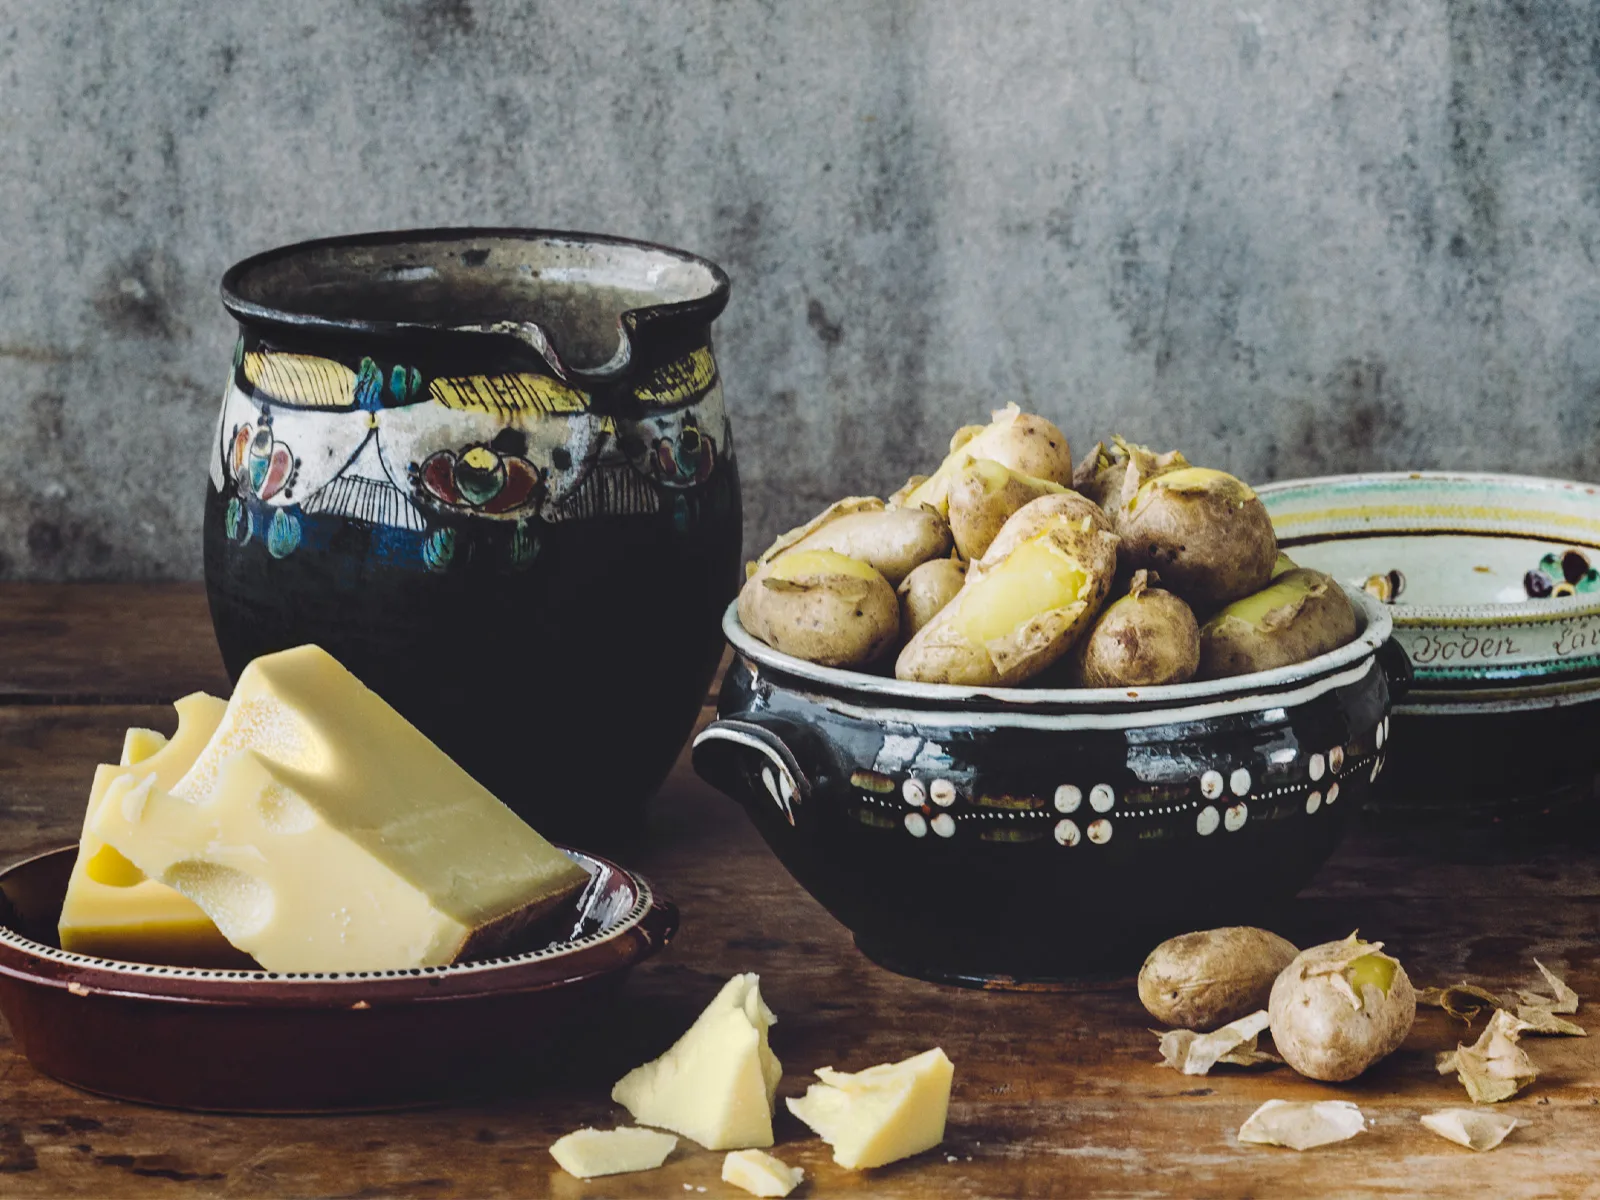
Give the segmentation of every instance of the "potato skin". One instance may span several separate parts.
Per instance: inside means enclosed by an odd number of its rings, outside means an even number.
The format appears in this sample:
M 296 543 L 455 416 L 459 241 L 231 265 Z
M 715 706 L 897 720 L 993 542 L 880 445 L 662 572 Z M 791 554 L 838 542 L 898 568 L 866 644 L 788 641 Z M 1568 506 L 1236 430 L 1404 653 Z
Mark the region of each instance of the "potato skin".
M 963 589 L 905 645 L 896 662 L 896 676 L 900 679 L 971 686 L 1015 686 L 1039 674 L 1066 655 L 1101 606 L 1115 575 L 1117 539 L 1097 506 L 1072 492 L 1036 499 L 1012 516 L 983 558 L 969 567 Z M 967 635 L 966 624 L 992 610 L 997 588 L 1006 586 L 1003 580 L 992 588 L 984 586 L 991 577 L 1008 569 L 1025 570 L 1010 560 L 1013 554 L 1033 546 L 1036 540 L 1042 553 L 1069 557 L 1085 574 L 1076 601 L 1031 612 L 999 636 L 983 642 Z
M 1064 493 L 1067 489 L 1054 482 L 1025 475 L 990 459 L 974 459 L 957 472 L 949 486 L 947 497 L 949 525 L 958 552 L 970 562 L 981 558 L 1011 515 L 1033 500 L 1045 495 Z
M 925 562 L 911 571 L 899 584 L 897 592 L 900 608 L 900 633 L 902 637 L 911 637 L 932 620 L 960 590 L 965 580 L 966 565 L 956 560 L 944 558 Z
M 1354 938 L 1313 947 L 1299 954 L 1275 979 L 1267 1005 L 1274 1047 L 1297 1072 L 1311 1079 L 1337 1083 L 1352 1079 L 1402 1045 L 1414 1022 L 1416 1006 L 1415 991 L 1403 967 L 1393 959 L 1394 973 L 1387 996 L 1369 983 L 1362 991 L 1359 1009 L 1331 980 L 1341 966 L 1368 949 L 1376 952 L 1381 944 L 1368 947 Z
M 1048 530 L 1064 545 L 1083 543 L 1088 558 L 1098 561 L 1102 550 L 1098 549 L 1102 544 L 1095 534 L 1116 534 L 1113 525 L 1104 510 L 1086 498 L 1070 491 L 1040 497 L 1027 503 L 1008 518 L 982 557 L 974 562 L 969 570 L 981 573 L 1004 560 L 1021 544 Z M 1113 540 L 1111 547 L 1114 553 L 1119 551 L 1119 544 Z
M 829 667 L 856 667 L 869 664 L 889 650 L 898 640 L 899 610 L 895 593 L 886 580 L 868 565 L 828 551 L 792 551 L 758 567 L 742 588 L 736 605 L 740 621 L 749 633 L 781 652 Z
M 843 516 L 856 513 L 885 511 L 886 505 L 882 500 L 871 496 L 851 496 L 835 501 L 809 521 L 780 534 L 768 548 L 757 558 L 757 564 L 769 562 L 830 522 Z
M 831 550 L 869 564 L 893 586 L 898 585 L 916 566 L 948 554 L 952 544 L 950 528 L 943 518 L 930 509 L 908 507 L 841 514 L 800 539 L 788 550 Z
M 1123 688 L 1159 686 L 1184 683 L 1192 678 L 1199 666 L 1200 644 L 1199 627 L 1189 605 L 1172 593 L 1149 584 L 1149 572 L 1136 572 L 1129 592 L 1106 607 L 1080 645 L 1074 659 L 1074 680 L 1079 686 Z
M 834 503 L 810 521 L 781 535 L 757 560 L 758 566 L 793 550 L 831 550 L 869 564 L 895 586 L 917 565 L 948 553 L 952 545 L 949 527 L 941 515 L 922 507 L 890 508 L 875 497 L 848 497 Z
M 1158 454 L 1148 447 L 1127 441 L 1119 435 L 1113 438 L 1112 444 L 1098 443 L 1074 469 L 1073 488 L 1110 511 L 1115 511 L 1130 502 L 1144 483 L 1158 475 L 1190 466 L 1184 455 L 1176 450 Z
M 1277 558 L 1276 540 L 1269 514 L 1252 489 L 1227 473 L 1191 467 L 1165 472 L 1141 484 L 1132 501 L 1116 508 L 1116 528 L 1122 539 L 1125 566 L 1158 570 L 1165 586 L 1200 612 L 1209 612 L 1267 586 Z
M 994 412 L 988 426 L 966 426 L 956 432 L 949 453 L 934 474 L 910 493 L 903 502 L 909 507 L 927 504 L 943 515 L 948 512 L 948 490 L 956 474 L 972 459 L 990 459 L 1017 472 L 1066 486 L 1071 484 L 1073 469 L 1069 441 L 1059 428 L 1043 417 L 1022 412 L 1014 402 Z
M 1228 927 L 1180 935 L 1158 945 L 1145 960 L 1137 980 L 1140 1000 L 1151 1015 L 1169 1026 L 1208 1031 L 1266 1008 L 1275 978 L 1299 953 L 1294 945 L 1276 934 L 1255 927 Z
M 1306 568 L 1294 568 L 1273 579 L 1268 587 L 1221 610 L 1201 627 L 1199 679 L 1218 679 L 1295 664 L 1338 648 L 1357 637 L 1358 629 L 1354 609 L 1342 588 L 1328 575 Z

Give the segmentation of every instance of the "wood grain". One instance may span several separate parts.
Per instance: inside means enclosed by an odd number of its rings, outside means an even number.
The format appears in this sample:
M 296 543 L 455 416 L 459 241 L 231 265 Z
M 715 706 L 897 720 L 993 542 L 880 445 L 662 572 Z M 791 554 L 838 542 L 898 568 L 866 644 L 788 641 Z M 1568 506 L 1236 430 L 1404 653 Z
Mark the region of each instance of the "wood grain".
M 719 1182 L 720 1156 L 684 1143 L 661 1171 L 582 1183 L 558 1171 L 545 1150 L 568 1129 L 628 1120 L 606 1097 L 620 1072 L 666 1047 L 732 972 L 756 970 L 780 1019 L 772 1042 L 786 1069 L 779 1095 L 799 1094 L 817 1065 L 854 1069 L 942 1044 L 958 1066 L 946 1145 L 920 1159 L 863 1175 L 838 1169 L 804 1127 L 780 1111 L 777 1154 L 808 1171 L 805 1196 L 1452 1195 L 1593 1196 L 1600 1176 L 1600 1039 L 1536 1039 L 1528 1047 L 1544 1076 L 1505 1109 L 1526 1122 L 1500 1150 L 1477 1156 L 1423 1130 L 1421 1113 L 1467 1102 L 1458 1083 L 1434 1074 L 1431 1055 L 1462 1035 L 1440 1012 L 1424 1012 L 1404 1049 L 1351 1086 L 1314 1085 L 1284 1068 L 1187 1078 L 1155 1066 L 1154 1039 L 1129 979 L 1105 980 L 1062 995 L 965 991 L 901 979 L 868 963 L 837 924 L 779 868 L 734 804 L 711 792 L 680 762 L 642 829 L 617 856 L 644 871 L 682 907 L 679 941 L 633 976 L 619 1006 L 576 1052 L 515 1095 L 423 1113 L 317 1118 L 239 1118 L 149 1109 L 86 1096 L 41 1076 L 0 1040 L 0 1195 L 11 1196 L 491 1196 L 620 1197 L 740 1193 Z M 1366 835 L 1353 839 L 1277 924 L 1301 937 L 1340 936 L 1356 926 L 1400 955 L 1419 986 L 1467 976 L 1496 989 L 1530 981 L 1533 955 L 1565 974 L 1583 996 L 1600 998 L 1600 865 L 1588 850 L 1566 848 L 1526 862 L 1489 867 L 1423 861 L 1401 844 Z M 171 725 L 170 709 L 142 706 L 0 706 L 0 858 L 9 860 L 74 839 L 94 761 L 114 753 L 127 723 Z M 1374 1123 L 1355 1141 L 1306 1153 L 1238 1145 L 1239 1123 L 1267 1098 L 1355 1100 Z M 112 601 L 67 609 L 64 624 L 87 639 L 118 637 Z M 1589 1003 L 1577 1020 L 1600 1025 L 1600 1006 Z M 1018 914 L 1048 929 L 1061 914 Z
M 0 582 L 0 703 L 166 703 L 190 691 L 205 690 L 225 695 L 230 687 L 212 633 L 203 585 L 195 583 L 151 584 L 53 584 Z

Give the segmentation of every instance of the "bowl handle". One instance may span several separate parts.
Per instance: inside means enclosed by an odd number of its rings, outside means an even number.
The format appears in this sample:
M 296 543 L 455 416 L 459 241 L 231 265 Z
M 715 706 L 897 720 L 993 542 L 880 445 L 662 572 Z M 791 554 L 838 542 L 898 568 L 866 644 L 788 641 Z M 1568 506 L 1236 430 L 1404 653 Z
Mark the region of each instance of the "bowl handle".
M 1412 664 L 1405 650 L 1391 638 L 1379 646 L 1376 657 L 1387 678 L 1391 704 L 1402 700 L 1411 688 L 1414 676 Z
M 716 719 L 697 735 L 692 744 L 692 762 L 697 774 L 735 799 L 748 789 L 747 779 L 758 779 L 762 790 L 791 826 L 796 825 L 796 815 L 810 798 L 812 785 L 791 747 L 805 736 L 792 721 L 764 715 L 758 718 L 748 714 L 740 717 Z

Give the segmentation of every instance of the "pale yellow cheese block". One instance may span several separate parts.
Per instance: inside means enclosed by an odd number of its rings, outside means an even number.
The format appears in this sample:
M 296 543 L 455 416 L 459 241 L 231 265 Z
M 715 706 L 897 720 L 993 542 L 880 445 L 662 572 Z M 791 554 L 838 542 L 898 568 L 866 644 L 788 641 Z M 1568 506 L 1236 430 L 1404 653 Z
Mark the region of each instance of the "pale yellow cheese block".
M 580 1129 L 561 1137 L 549 1149 L 560 1167 L 568 1173 L 582 1179 L 648 1170 L 660 1167 L 676 1146 L 678 1139 L 672 1135 L 644 1129 L 621 1127 L 612 1130 Z
M 637 1122 L 679 1132 L 713 1151 L 773 1145 L 772 1111 L 782 1067 L 768 1045 L 768 1030 L 777 1020 L 761 999 L 757 974 L 741 974 L 729 981 L 679 1040 L 659 1058 L 630 1071 L 612 1089 L 612 1099 L 626 1107 Z
M 257 659 L 244 670 L 215 734 L 183 777 L 167 789 L 137 769 L 111 782 L 90 829 L 151 877 L 177 889 L 204 909 L 229 941 L 273 972 L 331 972 L 414 968 L 491 954 L 588 882 L 587 872 L 548 843 L 323 650 L 307 645 Z
M 120 759 L 120 765 L 125 767 L 134 765 L 152 757 L 169 744 L 166 736 L 157 731 L 138 727 L 131 727 L 125 731 L 124 743 Z M 226 705 L 219 701 L 224 710 Z
M 170 740 L 151 730 L 128 729 L 119 766 L 98 766 L 85 813 L 85 825 L 57 927 L 63 949 L 94 956 L 178 966 L 240 967 L 252 965 L 248 957 L 228 943 L 205 912 L 181 894 L 150 879 L 90 831 L 90 822 L 111 781 L 133 766 L 170 787 L 190 768 L 222 719 L 227 702 L 203 693 L 195 693 L 176 701 L 178 728 Z
M 804 1169 L 789 1166 L 773 1156 L 756 1149 L 745 1149 L 728 1153 L 724 1160 L 721 1176 L 722 1180 L 760 1197 L 787 1197 L 804 1179 Z
M 822 1082 L 811 1086 L 803 1097 L 787 1099 L 787 1107 L 834 1149 L 834 1162 L 851 1169 L 874 1168 L 931 1149 L 943 1140 L 954 1066 L 941 1049 L 936 1048 L 899 1063 L 879 1065 L 857 1073 L 841 1073 L 825 1067 L 815 1072 Z

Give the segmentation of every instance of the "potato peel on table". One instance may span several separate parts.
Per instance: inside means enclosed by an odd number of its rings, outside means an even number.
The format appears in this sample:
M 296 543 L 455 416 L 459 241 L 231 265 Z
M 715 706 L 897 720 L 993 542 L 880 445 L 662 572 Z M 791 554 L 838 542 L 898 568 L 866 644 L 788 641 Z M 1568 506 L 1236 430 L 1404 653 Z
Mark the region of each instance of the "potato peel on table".
M 1163 1062 L 1158 1065 L 1175 1069 L 1187 1075 L 1205 1075 L 1218 1063 L 1248 1067 L 1266 1063 L 1281 1064 L 1283 1060 L 1276 1055 L 1257 1049 L 1258 1036 L 1268 1028 L 1269 1014 L 1263 1010 L 1232 1022 L 1213 1032 L 1202 1034 L 1186 1029 L 1176 1029 L 1157 1034 Z
M 1503 1113 L 1478 1109 L 1453 1108 L 1423 1115 L 1420 1120 L 1425 1127 L 1441 1137 L 1476 1151 L 1489 1151 L 1500 1145 L 1511 1131 L 1523 1122 Z
M 1510 1001 L 1465 980 L 1442 988 L 1425 988 L 1417 993 L 1417 1005 L 1440 1008 L 1451 1018 L 1470 1024 L 1487 1007 L 1494 1009 L 1505 1009 L 1513 1007 Z M 1480 1000 L 1482 1004 L 1465 1003 L 1469 999 Z
M 1510 1012 L 1499 1009 L 1492 1018 L 1481 1036 L 1472 1046 L 1458 1045 L 1457 1050 L 1438 1054 L 1436 1063 L 1439 1074 L 1456 1073 L 1474 1103 L 1483 1104 L 1500 1102 L 1514 1097 L 1537 1078 L 1538 1070 L 1517 1042 L 1526 1025 Z
M 1534 963 L 1550 986 L 1553 996 L 1547 997 L 1537 992 L 1522 990 L 1518 994 L 1525 1006 L 1541 1008 L 1556 1014 L 1572 1014 L 1578 1011 L 1580 999 L 1575 991 L 1535 958 Z
M 1570 1036 L 1583 1037 L 1589 1036 L 1584 1028 L 1543 1006 L 1521 1005 L 1516 1010 L 1516 1015 L 1522 1026 L 1522 1032 L 1538 1035 Z
M 1266 1102 L 1246 1120 L 1239 1130 L 1238 1139 L 1241 1143 L 1280 1146 L 1301 1151 L 1350 1139 L 1366 1130 L 1366 1119 L 1355 1104 L 1344 1101 L 1296 1102 L 1273 1099 Z

